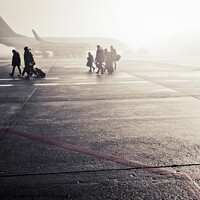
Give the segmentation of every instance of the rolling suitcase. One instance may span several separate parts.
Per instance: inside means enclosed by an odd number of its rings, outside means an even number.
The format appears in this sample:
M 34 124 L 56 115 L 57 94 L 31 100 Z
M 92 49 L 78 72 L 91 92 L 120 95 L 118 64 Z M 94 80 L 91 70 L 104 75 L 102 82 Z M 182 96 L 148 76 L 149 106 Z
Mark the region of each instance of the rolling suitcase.
M 37 78 L 43 78 L 47 75 L 40 69 L 38 68 L 35 68 L 35 73 L 36 71 Z

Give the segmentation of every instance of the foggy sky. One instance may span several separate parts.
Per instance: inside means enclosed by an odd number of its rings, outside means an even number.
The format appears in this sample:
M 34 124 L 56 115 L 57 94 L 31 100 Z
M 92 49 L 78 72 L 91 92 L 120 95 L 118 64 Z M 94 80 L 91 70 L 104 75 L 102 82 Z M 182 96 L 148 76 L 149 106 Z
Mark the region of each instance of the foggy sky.
M 3 18 L 11 27 L 15 32 L 32 37 L 31 29 L 35 29 L 38 34 L 43 37 L 53 36 L 76 37 L 107 37 L 119 39 L 130 44 L 130 45 L 143 44 L 147 41 L 157 38 L 165 38 L 173 36 L 179 33 L 196 30 L 200 30 L 200 11 L 199 13 L 200 4 L 200 0 L 16 0 L 0 0 L 0 13 Z

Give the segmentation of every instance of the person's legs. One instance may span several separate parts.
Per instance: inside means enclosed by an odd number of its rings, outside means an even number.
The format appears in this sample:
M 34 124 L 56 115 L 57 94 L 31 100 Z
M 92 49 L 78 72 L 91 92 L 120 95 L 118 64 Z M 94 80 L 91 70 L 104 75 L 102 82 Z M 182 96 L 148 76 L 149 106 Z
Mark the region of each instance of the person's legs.
M 100 67 L 100 63 L 97 63 L 96 65 L 98 69 L 96 73 L 99 74 Z
M 21 75 L 21 71 L 20 66 L 17 66 L 19 71 L 20 76 Z
M 114 61 L 114 68 L 116 71 L 116 61 Z
M 104 70 L 102 64 L 104 63 L 100 62 L 99 64 L 100 66 L 101 74 L 105 73 L 104 72 Z
M 25 66 L 22 73 L 22 75 L 23 77 L 26 71 L 26 66 Z
M 30 69 L 29 66 L 25 66 L 23 72 L 22 71 L 22 75 L 23 77 L 26 71 L 27 75 L 27 77 L 30 73 Z
M 8 75 L 14 76 L 12 75 L 14 75 L 15 67 L 17 66 L 13 66 L 12 73 Z

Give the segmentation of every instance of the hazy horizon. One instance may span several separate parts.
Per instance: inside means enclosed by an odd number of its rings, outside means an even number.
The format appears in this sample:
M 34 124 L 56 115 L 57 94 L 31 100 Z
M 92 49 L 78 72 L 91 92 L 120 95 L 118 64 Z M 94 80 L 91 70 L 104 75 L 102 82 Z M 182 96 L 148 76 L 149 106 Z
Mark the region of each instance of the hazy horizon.
M 0 0 L 0 10 L 1 16 L 10 26 L 15 32 L 31 37 L 33 37 L 31 29 L 35 29 L 38 34 L 42 37 L 104 37 L 118 39 L 128 44 L 130 48 L 136 49 L 141 46 L 147 47 L 148 45 L 152 46 L 155 42 L 156 47 L 160 41 L 165 42 L 171 38 L 181 34 L 182 35 L 192 32 L 200 31 L 199 21 L 200 17 L 199 7 L 200 3 L 198 0 L 125 0 L 72 0 L 74 1 L 66 0 L 20 0 L 16 1 L 8 0 Z

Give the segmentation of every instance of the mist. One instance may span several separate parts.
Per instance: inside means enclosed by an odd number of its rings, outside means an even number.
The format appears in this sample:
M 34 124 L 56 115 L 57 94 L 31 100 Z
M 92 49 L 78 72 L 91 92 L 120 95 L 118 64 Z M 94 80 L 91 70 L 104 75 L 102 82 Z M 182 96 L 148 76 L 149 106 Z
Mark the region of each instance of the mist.
M 200 16 L 199 8 L 200 4 L 198 0 L 120 0 L 86 0 L 82 1 L 76 0 L 45 0 L 41 1 L 37 0 L 21 0 L 17 1 L 7 0 L 0 0 L 0 14 L 15 32 L 26 36 L 33 37 L 31 30 L 33 29 L 37 31 L 41 37 L 87 37 L 92 38 L 96 37 L 105 38 L 110 38 L 119 40 L 126 44 L 123 55 L 136 56 L 152 56 L 185 55 L 199 55 L 200 51 L 200 26 L 199 22 Z M 0 54 L 8 54 L 13 49 L 0 43 Z

